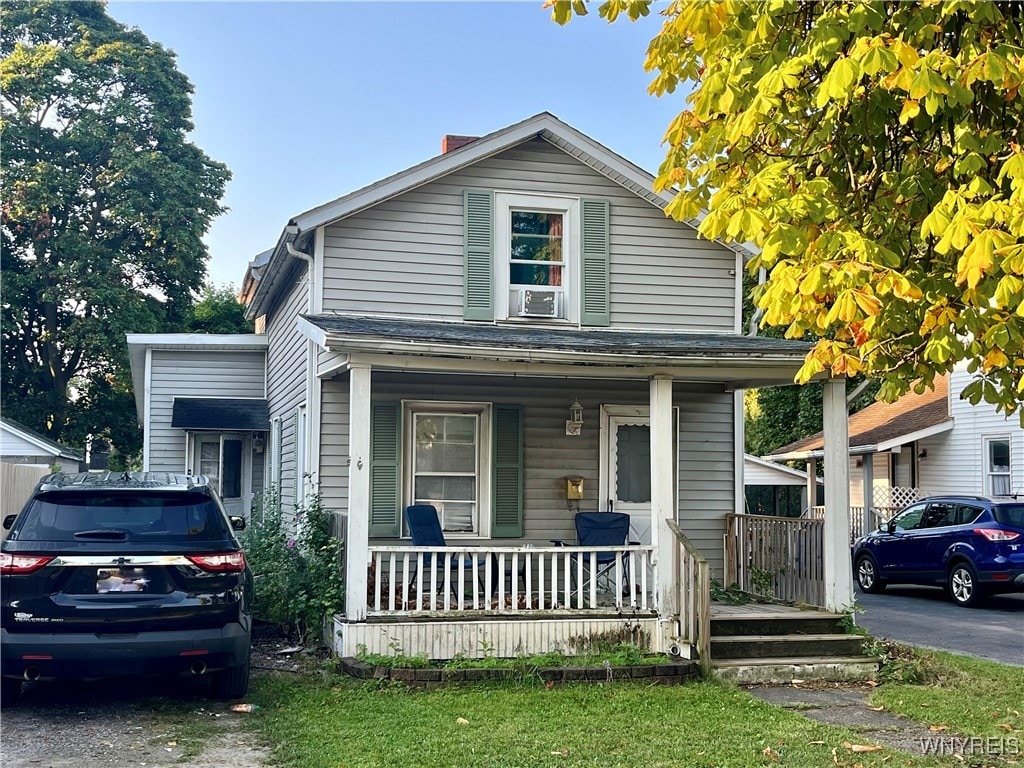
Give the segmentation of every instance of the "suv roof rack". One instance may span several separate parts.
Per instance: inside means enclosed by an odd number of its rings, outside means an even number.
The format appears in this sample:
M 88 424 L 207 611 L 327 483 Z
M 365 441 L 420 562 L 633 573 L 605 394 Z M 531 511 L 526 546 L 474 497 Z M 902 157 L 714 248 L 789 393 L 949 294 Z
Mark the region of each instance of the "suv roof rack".
M 209 486 L 209 480 L 206 476 L 164 472 L 100 471 L 99 472 L 57 473 L 43 477 L 39 482 L 39 490 L 96 489 L 119 489 L 148 488 L 175 491 L 185 491 Z

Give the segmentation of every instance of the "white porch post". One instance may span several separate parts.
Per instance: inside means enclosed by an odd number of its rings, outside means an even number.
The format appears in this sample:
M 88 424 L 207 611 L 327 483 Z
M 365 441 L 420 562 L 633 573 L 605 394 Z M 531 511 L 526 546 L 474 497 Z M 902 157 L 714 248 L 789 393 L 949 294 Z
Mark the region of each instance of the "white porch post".
M 346 538 L 344 544 L 346 551 L 346 618 L 351 621 L 365 620 L 367 610 L 366 596 L 367 592 L 368 543 L 370 500 L 371 368 L 364 364 L 352 364 L 350 371 L 349 489 Z
M 853 587 L 849 537 L 850 531 L 848 418 L 845 391 L 845 379 L 830 379 L 824 383 L 823 412 L 825 499 L 824 540 L 825 609 L 839 611 L 853 604 Z
M 673 460 L 673 422 L 672 400 L 673 382 L 670 375 L 656 375 L 650 381 L 650 404 L 651 514 L 652 518 L 651 543 L 654 549 L 655 571 L 655 598 L 661 617 L 666 616 L 672 609 L 671 591 L 672 587 L 672 534 L 666 522 L 667 518 L 675 520 L 675 498 Z
M 817 505 L 817 463 L 815 458 L 808 458 L 805 463 L 805 473 L 806 477 L 805 484 L 805 489 L 807 497 L 807 518 L 813 518 L 812 508 Z
M 867 534 L 875 529 L 874 519 L 874 515 L 872 511 L 873 503 L 873 488 L 874 484 L 873 471 L 873 465 L 874 453 L 867 453 L 862 456 L 863 484 L 862 483 L 863 493 L 863 535 Z

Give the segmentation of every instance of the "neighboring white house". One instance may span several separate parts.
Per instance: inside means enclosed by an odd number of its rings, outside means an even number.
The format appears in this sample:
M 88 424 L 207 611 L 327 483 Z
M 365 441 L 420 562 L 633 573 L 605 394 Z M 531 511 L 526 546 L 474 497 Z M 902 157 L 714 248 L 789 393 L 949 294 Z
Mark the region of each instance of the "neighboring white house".
M 8 463 L 39 465 L 50 467 L 57 465 L 64 471 L 76 472 L 84 468 L 85 457 L 82 452 L 56 442 L 33 430 L 11 419 L 4 417 L 0 419 L 0 461 Z
M 809 484 L 806 473 L 745 453 L 744 460 L 744 476 L 746 507 L 746 513 L 774 516 L 799 517 L 810 507 L 823 503 L 824 484 L 821 478 L 814 477 L 814 491 L 812 497 L 808 503 Z
M 995 495 L 1024 492 L 1024 432 L 1017 417 L 1001 416 L 991 404 L 972 405 L 958 396 L 972 377 L 961 364 L 952 373 L 936 378 L 935 387 L 920 394 L 909 393 L 894 403 L 875 403 L 849 417 L 850 462 L 849 467 L 851 506 L 864 507 L 866 501 L 883 516 L 920 497 L 945 493 Z M 821 433 L 782 447 L 765 458 L 775 461 L 816 459 L 822 455 Z
M 241 291 L 258 334 L 248 337 L 131 336 L 129 341 L 147 468 L 201 471 L 240 478 L 231 488 L 276 484 L 289 510 L 317 491 L 324 505 L 339 514 L 346 551 L 346 608 L 334 626 L 338 652 L 386 652 L 394 645 L 438 659 L 491 647 L 499 656 L 563 646 L 573 638 L 620 630 L 625 616 L 659 648 L 696 646 L 697 611 L 706 611 L 708 569 L 719 579 L 724 572 L 726 517 L 744 511 L 743 388 L 790 384 L 809 347 L 799 342 L 744 335 L 741 322 L 743 250 L 698 238 L 695 227 L 664 216 L 670 195 L 654 193 L 652 176 L 550 114 L 544 113 L 483 137 L 445 137 L 441 155 L 290 219 L 273 248 L 254 259 Z M 628 512 L 632 521 L 630 543 L 616 547 L 611 604 L 601 604 L 584 572 L 597 562 L 596 550 L 552 547 L 551 540 L 575 541 L 574 515 L 578 510 Z M 839 609 L 853 599 L 845 531 L 847 478 L 834 474 L 824 536 L 826 605 Z M 428 568 L 430 549 L 413 545 L 403 512 L 408 505 L 425 502 L 436 506 L 448 545 L 466 548 L 474 557 L 448 559 L 458 570 Z M 845 383 L 825 382 L 827 420 L 837 437 L 829 447 L 845 458 Z

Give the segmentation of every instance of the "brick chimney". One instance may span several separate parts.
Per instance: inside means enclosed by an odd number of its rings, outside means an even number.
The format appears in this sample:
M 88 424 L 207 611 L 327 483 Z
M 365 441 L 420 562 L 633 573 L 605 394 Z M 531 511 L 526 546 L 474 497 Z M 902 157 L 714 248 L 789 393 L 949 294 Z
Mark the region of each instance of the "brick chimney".
M 447 135 L 443 137 L 441 145 L 442 154 L 446 154 L 474 141 L 480 137 L 474 136 Z

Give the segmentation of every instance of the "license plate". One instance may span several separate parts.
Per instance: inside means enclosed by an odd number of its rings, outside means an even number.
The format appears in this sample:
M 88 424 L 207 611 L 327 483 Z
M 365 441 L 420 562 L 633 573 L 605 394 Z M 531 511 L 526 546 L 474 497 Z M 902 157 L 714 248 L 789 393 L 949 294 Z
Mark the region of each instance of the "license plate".
M 151 581 L 145 568 L 131 567 L 106 567 L 97 569 L 96 580 L 96 593 L 134 593 L 145 592 L 149 590 Z

